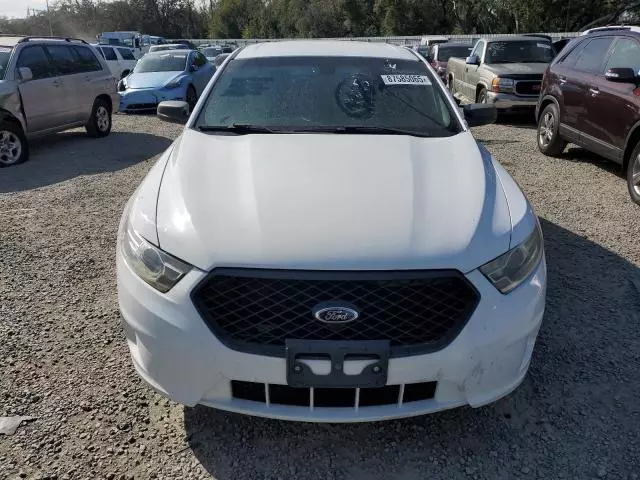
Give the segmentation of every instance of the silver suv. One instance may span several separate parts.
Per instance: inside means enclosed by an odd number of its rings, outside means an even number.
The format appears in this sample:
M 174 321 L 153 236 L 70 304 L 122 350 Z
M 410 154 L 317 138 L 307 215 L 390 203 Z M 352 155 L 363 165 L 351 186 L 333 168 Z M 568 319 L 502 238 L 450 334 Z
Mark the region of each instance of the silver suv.
M 93 137 L 103 137 L 111 133 L 112 115 L 120 105 L 116 87 L 116 81 L 104 60 L 91 46 L 82 40 L 67 38 L 31 37 L 16 37 L 0 36 L 0 167 L 19 163 L 27 160 L 29 153 L 27 139 L 84 125 L 88 134 Z

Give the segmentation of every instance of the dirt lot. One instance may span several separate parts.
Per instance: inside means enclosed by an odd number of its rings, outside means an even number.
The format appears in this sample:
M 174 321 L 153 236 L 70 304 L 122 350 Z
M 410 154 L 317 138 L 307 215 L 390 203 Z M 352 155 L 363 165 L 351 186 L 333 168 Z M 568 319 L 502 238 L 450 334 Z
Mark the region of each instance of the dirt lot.
M 150 117 L 117 116 L 113 135 L 101 140 L 87 139 L 80 130 L 36 142 L 30 162 L 0 171 L 0 416 L 25 415 L 36 417 L 11 436 L 0 436 L 0 478 L 94 479 L 103 478 L 330 479 L 449 479 L 454 478 L 637 479 L 640 471 L 640 208 L 630 203 L 626 187 L 616 168 L 578 149 L 570 149 L 563 159 L 550 160 L 537 153 L 533 126 L 523 121 L 477 129 L 475 133 L 521 184 L 542 218 L 550 276 L 547 312 L 528 377 L 516 392 L 495 404 L 477 410 L 464 408 L 429 416 L 377 424 L 337 425 L 297 424 L 245 417 L 204 408 L 185 408 L 165 400 L 147 389 L 135 375 L 118 321 L 114 262 L 116 229 L 123 206 L 154 161 L 181 129 Z

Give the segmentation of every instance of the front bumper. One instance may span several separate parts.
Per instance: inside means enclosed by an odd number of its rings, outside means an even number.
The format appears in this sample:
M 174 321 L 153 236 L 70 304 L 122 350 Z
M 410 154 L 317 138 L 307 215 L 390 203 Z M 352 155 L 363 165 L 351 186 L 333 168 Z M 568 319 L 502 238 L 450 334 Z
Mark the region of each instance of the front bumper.
M 438 382 L 433 398 L 415 402 L 363 407 L 303 407 L 244 400 L 232 397 L 231 380 L 286 386 L 286 359 L 238 352 L 223 345 L 211 332 L 196 310 L 190 298 L 191 291 L 207 274 L 195 268 L 166 294 L 161 294 L 139 279 L 130 269 L 117 251 L 118 296 L 125 334 L 136 372 L 156 391 L 179 403 L 190 405 L 200 404 L 240 413 L 289 420 L 329 422 L 348 422 L 371 421 L 420 415 L 464 405 L 478 407 L 494 401 L 509 393 L 518 386 L 526 374 L 544 311 L 546 288 L 546 267 L 544 259 L 529 280 L 508 295 L 501 295 L 478 270 L 466 275 L 481 294 L 481 300 L 473 315 L 457 338 L 445 348 L 434 353 L 390 359 L 387 385 L 401 385 L 422 382 Z
M 181 88 L 168 90 L 166 89 L 132 89 L 119 92 L 119 99 L 120 111 L 129 113 L 155 111 L 160 102 L 168 100 L 177 100 L 184 101 L 186 97 L 186 92 Z
M 505 93 L 487 92 L 487 103 L 494 104 L 499 111 L 505 111 L 526 110 L 535 109 L 538 101 L 538 96 L 521 96 L 513 94 Z

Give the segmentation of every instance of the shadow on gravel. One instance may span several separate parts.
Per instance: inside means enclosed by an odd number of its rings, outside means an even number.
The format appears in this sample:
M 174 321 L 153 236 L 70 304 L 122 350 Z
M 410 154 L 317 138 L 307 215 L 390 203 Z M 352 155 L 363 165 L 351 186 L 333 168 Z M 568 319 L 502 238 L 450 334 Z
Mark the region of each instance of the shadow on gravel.
M 534 114 L 532 111 L 531 113 L 507 114 L 501 114 L 497 122 L 498 124 L 508 126 L 515 128 L 523 129 L 536 130 L 537 126 Z
M 640 320 L 640 270 L 622 257 L 593 242 L 550 222 L 542 220 L 549 274 L 547 311 L 528 377 L 517 390 L 500 401 L 479 409 L 461 408 L 432 415 L 379 423 L 338 425 L 282 422 L 227 413 L 204 407 L 184 408 L 185 426 L 190 446 L 202 466 L 218 480 L 265 478 L 379 479 L 470 478 L 596 478 L 605 470 L 608 478 L 626 478 L 640 467 L 637 455 L 640 444 L 637 399 L 640 394 L 637 370 L 640 358 L 640 345 L 637 333 Z
M 20 165 L 0 169 L 0 193 L 22 191 L 45 186 L 71 179 L 79 176 L 121 170 L 141 161 L 148 159 L 164 151 L 172 143 L 168 138 L 145 133 L 123 132 L 113 132 L 107 137 L 98 139 L 90 138 L 82 131 L 70 131 L 34 140 L 30 143 L 31 153 L 30 160 Z
M 592 152 L 577 146 L 571 145 L 564 153 L 561 158 L 564 160 L 572 161 L 578 163 L 589 163 L 595 165 L 620 177 L 626 178 L 621 166 L 621 165 L 606 159 Z

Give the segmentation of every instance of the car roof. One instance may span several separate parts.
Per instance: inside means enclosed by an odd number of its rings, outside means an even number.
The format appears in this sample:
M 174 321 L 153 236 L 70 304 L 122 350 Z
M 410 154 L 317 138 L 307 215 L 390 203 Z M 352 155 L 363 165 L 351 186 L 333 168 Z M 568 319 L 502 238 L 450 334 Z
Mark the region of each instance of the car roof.
M 580 36 L 600 34 L 606 35 L 609 34 L 616 34 L 627 33 L 640 34 L 640 27 L 631 25 L 613 25 L 609 26 L 597 27 L 590 29 L 584 31 Z
M 445 43 L 442 43 L 434 45 L 439 48 L 444 47 L 454 46 L 455 47 L 473 47 L 473 44 L 469 42 L 449 42 Z
M 418 58 L 410 50 L 394 45 L 383 43 L 335 40 L 293 40 L 253 44 L 246 47 L 239 52 L 236 58 L 241 59 L 268 57 L 305 56 L 363 57 L 380 58 L 388 58 L 414 60 Z
M 544 37 L 531 35 L 531 36 L 520 35 L 516 36 L 515 36 L 494 37 L 496 38 L 483 39 L 489 43 L 494 42 L 499 42 L 520 41 L 550 41 Z
M 24 43 L 24 44 L 39 43 L 39 44 L 46 43 L 55 44 L 64 42 L 76 45 L 89 45 L 89 43 L 82 39 L 70 37 L 46 36 L 12 35 L 8 35 L 0 34 L 0 46 L 7 47 L 14 47 L 19 44 Z
M 194 50 L 190 49 L 170 49 L 172 50 L 168 50 L 148 52 L 145 56 L 154 56 L 176 54 L 188 54 L 192 52 L 194 52 Z
M 1 46 L 12 47 L 19 43 L 19 42 L 26 37 L 22 36 L 0 36 L 0 44 Z

